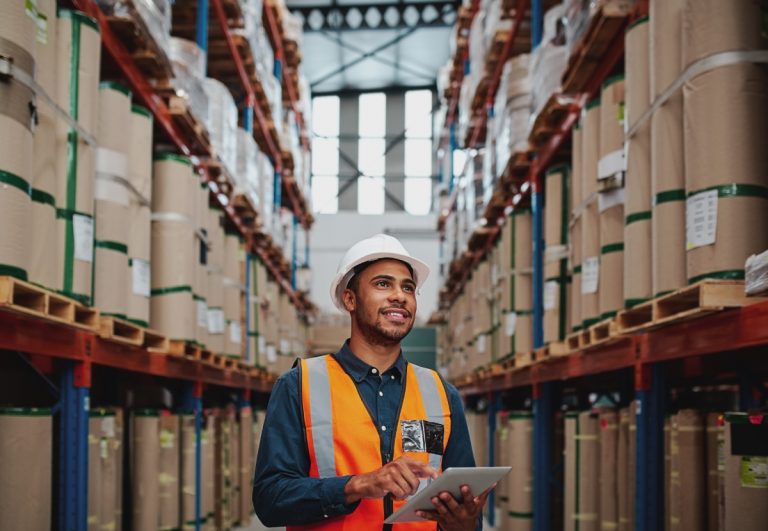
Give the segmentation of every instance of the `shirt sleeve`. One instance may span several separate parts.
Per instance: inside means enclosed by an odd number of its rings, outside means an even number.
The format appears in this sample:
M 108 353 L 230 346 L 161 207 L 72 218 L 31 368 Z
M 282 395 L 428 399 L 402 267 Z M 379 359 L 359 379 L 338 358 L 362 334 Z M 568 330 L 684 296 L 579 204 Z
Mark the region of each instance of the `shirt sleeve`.
M 462 400 L 456 388 L 443 380 L 444 385 L 448 396 L 451 413 L 451 430 L 448 442 L 442 462 L 442 469 L 453 467 L 475 467 L 476 465 Z M 476 525 L 476 531 L 482 531 L 483 527 L 483 518 L 480 516 Z
M 344 489 L 351 476 L 328 478 L 309 478 L 310 462 L 306 445 L 301 410 L 299 400 L 298 369 L 293 369 L 277 380 L 271 394 L 262 431 L 256 466 L 252 496 L 255 512 L 263 524 L 269 527 L 310 524 L 353 512 L 359 503 L 345 504 Z

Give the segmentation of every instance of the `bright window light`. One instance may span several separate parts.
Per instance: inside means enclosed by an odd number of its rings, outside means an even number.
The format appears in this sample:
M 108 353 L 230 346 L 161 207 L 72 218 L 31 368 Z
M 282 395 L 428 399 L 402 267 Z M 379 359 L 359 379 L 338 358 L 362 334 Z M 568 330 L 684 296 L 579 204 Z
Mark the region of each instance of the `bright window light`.
M 432 173 L 432 160 L 431 139 L 407 139 L 405 142 L 405 162 L 404 169 L 406 177 L 430 177 Z
M 312 140 L 312 173 L 316 175 L 337 175 L 339 171 L 339 138 L 319 138 L 317 137 Z
M 405 95 L 405 114 L 406 138 L 431 138 L 432 134 L 432 92 L 429 90 L 419 90 L 415 91 L 408 91 Z
M 383 177 L 385 173 L 385 140 L 382 138 L 360 138 L 359 142 L 358 161 L 359 170 L 366 176 L 377 177 Z
M 371 138 L 384 138 L 386 130 L 386 95 L 383 93 L 367 93 L 359 95 L 359 136 Z
M 327 176 L 315 175 L 312 179 L 312 204 L 314 212 L 320 214 L 334 214 L 338 212 L 338 202 L 339 180 L 338 176 Z
M 335 137 L 339 136 L 340 106 L 340 100 L 338 96 L 321 96 L 313 99 L 312 104 L 312 127 L 314 135 L 326 137 Z
M 453 173 L 454 177 L 462 177 L 463 173 L 467 160 L 467 156 L 464 150 L 457 149 L 453 151 Z
M 405 210 L 412 215 L 426 215 L 431 211 L 432 195 L 432 180 L 429 178 L 413 177 L 405 178 Z
M 358 214 L 372 215 L 383 214 L 385 209 L 385 192 L 384 194 L 385 181 L 383 177 L 371 177 L 366 176 L 358 178 Z

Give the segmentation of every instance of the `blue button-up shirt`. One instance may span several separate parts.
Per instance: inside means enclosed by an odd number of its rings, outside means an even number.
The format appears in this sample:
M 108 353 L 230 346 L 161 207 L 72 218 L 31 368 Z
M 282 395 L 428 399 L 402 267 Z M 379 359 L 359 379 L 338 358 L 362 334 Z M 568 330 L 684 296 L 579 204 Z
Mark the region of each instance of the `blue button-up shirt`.
M 253 499 L 255 511 L 262 523 L 268 526 L 304 525 L 353 512 L 358 504 L 345 504 L 344 488 L 351 476 L 328 478 L 309 478 L 310 460 L 305 439 L 303 419 L 300 404 L 299 377 L 298 368 L 293 368 L 277 380 L 272 391 L 265 418 L 257 460 L 254 482 Z M 394 364 L 382 374 L 354 355 L 350 349 L 347 341 L 335 357 L 354 381 L 377 426 L 387 428 L 379 430 L 382 448 L 390 448 L 397 426 L 397 417 L 405 379 L 406 361 L 401 353 Z M 451 413 L 451 431 L 442 462 L 443 468 L 475 466 L 466 420 L 461 399 L 455 387 L 445 382 Z

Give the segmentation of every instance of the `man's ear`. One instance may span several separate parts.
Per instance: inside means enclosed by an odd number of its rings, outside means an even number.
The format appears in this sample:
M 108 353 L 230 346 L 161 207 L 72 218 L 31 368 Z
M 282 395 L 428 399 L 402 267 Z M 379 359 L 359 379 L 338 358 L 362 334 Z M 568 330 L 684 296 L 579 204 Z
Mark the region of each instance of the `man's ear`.
M 348 312 L 354 311 L 356 307 L 356 296 L 353 290 L 349 289 L 345 289 L 342 296 L 342 301 L 345 308 Z

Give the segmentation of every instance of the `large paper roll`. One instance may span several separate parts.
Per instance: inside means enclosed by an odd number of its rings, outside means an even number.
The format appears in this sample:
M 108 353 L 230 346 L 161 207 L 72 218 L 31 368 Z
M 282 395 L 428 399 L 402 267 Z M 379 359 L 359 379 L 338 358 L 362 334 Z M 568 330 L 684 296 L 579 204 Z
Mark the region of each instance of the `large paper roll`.
M 133 531 L 142 531 L 150 529 L 156 529 L 159 521 L 159 478 L 158 474 L 160 451 L 160 437 L 158 412 L 154 410 L 140 410 L 133 413 L 133 426 L 131 466 L 131 480 L 133 508 Z
M 159 417 L 159 437 L 160 443 L 158 476 L 159 518 L 158 529 L 180 529 L 180 459 L 181 455 L 180 448 L 180 416 L 167 414 Z
M 52 447 L 53 435 L 52 419 L 50 410 L 33 408 L 0 408 L 0 431 L 3 435 L 0 439 L 0 467 L 3 471 L 0 475 L 0 529 L 40 531 L 48 531 L 51 527 L 52 499 L 51 501 L 53 451 Z
M 582 217 L 574 219 L 570 234 L 572 254 L 571 261 L 571 278 L 569 299 L 570 313 L 569 319 L 570 323 L 569 327 L 569 331 L 575 331 L 581 327 L 582 318 L 581 309 L 581 282 L 582 262 L 581 258 L 582 246 Z
M 764 126 L 762 119 L 768 112 L 768 73 L 762 65 L 740 64 L 717 69 L 696 77 L 686 84 L 683 91 L 685 107 L 686 190 L 688 195 L 687 218 L 687 280 L 691 282 L 706 277 L 743 278 L 744 264 L 749 255 L 760 253 L 768 247 L 768 233 L 754 228 L 768 224 L 768 178 L 765 170 L 768 165 L 768 152 L 760 140 Z M 701 215 L 707 220 L 700 223 Z
M 599 155 L 601 161 L 607 157 L 616 154 L 620 156 L 623 150 L 624 130 L 624 116 L 625 86 L 624 75 L 620 74 L 606 80 L 603 84 L 601 94 L 600 112 Z
M 626 120 L 629 127 L 633 126 L 651 104 L 650 65 L 650 43 L 649 39 L 650 27 L 648 17 L 644 17 L 634 22 L 627 30 L 625 37 L 626 88 L 625 101 Z
M 240 419 L 239 442 L 238 448 L 239 454 L 239 463 L 240 495 L 238 500 L 240 515 L 240 525 L 246 527 L 250 525 L 252 509 L 252 492 L 251 485 L 255 470 L 254 466 L 255 460 L 254 447 L 252 435 L 253 431 L 253 412 L 250 407 L 240 409 Z
M 195 528 L 195 419 L 194 415 L 182 415 L 180 421 L 181 425 L 180 458 L 180 496 L 182 529 L 187 530 Z
M 673 416 L 671 422 L 671 459 L 670 516 L 673 529 L 706 529 L 706 470 L 704 418 L 701 412 L 685 408 Z
M 747 0 L 738 0 L 731 2 L 723 2 L 716 0 L 685 0 L 682 16 L 682 65 L 686 67 L 698 60 L 721 52 L 768 49 L 768 36 L 765 29 L 765 5 L 758 2 Z
M 577 122 L 574 127 L 572 134 L 571 182 L 569 187 L 570 199 L 569 212 L 578 207 L 583 199 L 582 195 L 583 163 L 583 133 L 581 123 Z
M 618 457 L 618 411 L 610 409 L 602 409 L 599 413 L 600 428 L 599 433 L 600 459 L 599 463 L 600 471 L 599 480 L 600 502 L 600 529 L 617 529 L 619 524 L 618 505 L 617 469 Z
M 61 119 L 57 119 L 56 171 L 59 178 L 56 194 L 58 225 L 58 250 L 63 268 L 62 292 L 84 302 L 91 302 L 94 224 L 93 220 L 94 202 L 95 148 L 89 145 Z M 98 23 L 81 12 L 59 9 L 57 25 L 57 89 L 55 99 L 60 106 L 68 111 L 87 132 L 95 133 L 97 128 L 99 103 L 98 90 L 101 45 Z
M 686 284 L 685 264 L 685 182 L 683 134 L 682 123 L 683 118 L 682 95 L 674 96 L 663 106 L 654 112 L 651 119 L 651 184 L 653 200 L 652 219 L 653 231 L 652 243 L 653 247 L 652 258 L 652 289 L 655 296 L 680 288 Z
M 154 157 L 152 201 L 152 207 L 153 213 L 172 213 L 186 218 L 190 226 L 190 231 L 194 230 L 194 220 L 196 216 L 196 180 L 192 169 L 190 160 L 186 157 L 170 153 L 161 153 Z
M 582 138 L 581 143 L 582 147 L 580 179 L 582 184 L 581 189 L 581 201 L 584 202 L 593 194 L 597 191 L 598 165 L 600 153 L 600 108 L 601 100 L 598 98 L 589 102 L 586 106 L 582 119 Z
M 533 506 L 533 426 L 532 415 L 527 412 L 510 411 L 509 416 L 510 446 L 512 451 L 510 457 L 510 465 L 512 469 L 510 474 L 508 512 L 510 531 L 528 531 L 532 528 Z
M 3 2 L 0 6 L 0 48 L 7 52 L 12 47 L 27 56 L 33 63 L 35 62 L 37 26 L 38 14 L 34 4 L 23 2 Z M 13 52 L 10 56 L 14 58 L 14 64 L 18 55 Z
M 598 293 L 600 318 L 606 319 L 614 316 L 624 305 L 624 205 L 620 204 L 607 209 L 600 213 L 600 268 Z
M 668 88 L 679 76 L 682 70 L 682 12 L 686 0 L 651 0 L 649 5 L 650 21 L 649 33 L 650 37 L 650 78 L 652 99 L 656 98 Z
M 600 266 L 600 217 L 597 196 L 593 198 L 582 212 L 581 221 L 581 253 L 582 259 L 581 282 L 581 311 L 582 327 L 586 328 L 600 321 L 599 290 L 602 272 Z

